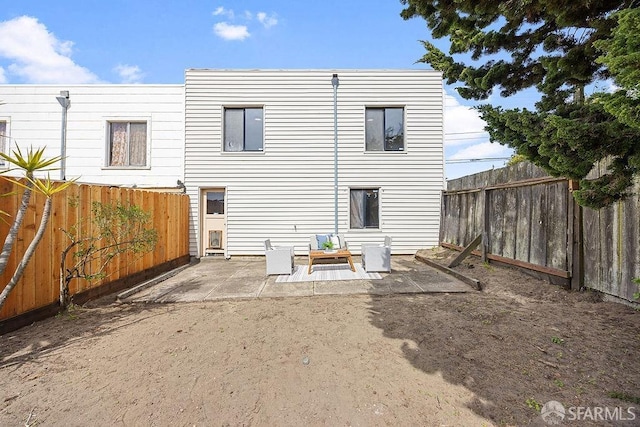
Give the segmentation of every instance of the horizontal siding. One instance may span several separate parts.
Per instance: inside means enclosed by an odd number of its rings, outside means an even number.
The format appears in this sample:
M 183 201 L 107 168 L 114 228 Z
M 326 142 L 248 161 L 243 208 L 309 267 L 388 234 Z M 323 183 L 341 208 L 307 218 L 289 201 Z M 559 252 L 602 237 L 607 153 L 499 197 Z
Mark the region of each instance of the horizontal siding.
M 253 71 L 187 70 L 185 88 L 185 183 L 192 202 L 191 253 L 197 255 L 198 223 L 198 193 L 200 188 L 219 186 L 227 188 L 228 255 L 263 254 L 263 239 L 269 238 L 277 244 L 294 244 L 298 253 L 305 253 L 310 234 L 333 231 L 334 225 L 334 135 L 332 70 L 257 70 Z M 438 245 L 440 193 L 443 187 L 443 157 L 442 80 L 440 74 L 432 71 L 386 70 L 338 70 L 340 84 L 338 89 L 339 191 L 339 228 L 357 253 L 362 242 L 380 242 L 384 234 L 393 237 L 393 253 L 414 253 L 417 249 Z M 260 153 L 222 153 L 222 111 L 225 106 L 264 106 L 264 151 Z M 368 153 L 364 151 L 364 113 L 367 106 L 405 106 L 405 153 Z M 381 225 L 379 230 L 349 230 L 349 191 L 350 187 L 381 187 Z
M 34 147 L 46 147 L 46 156 L 51 157 L 60 155 L 61 123 L 62 109 L 56 99 L 61 90 L 69 90 L 71 103 L 67 117 L 66 178 L 79 178 L 79 182 L 145 187 L 175 187 L 178 179 L 183 180 L 184 156 L 184 85 L 0 85 L 0 98 L 4 103 L 0 108 L 0 120 L 9 119 L 13 147 L 17 143 L 21 148 Z M 149 167 L 142 169 L 105 169 L 106 145 L 106 124 L 109 119 L 150 119 L 150 150 Z M 51 177 L 58 177 L 54 171 Z

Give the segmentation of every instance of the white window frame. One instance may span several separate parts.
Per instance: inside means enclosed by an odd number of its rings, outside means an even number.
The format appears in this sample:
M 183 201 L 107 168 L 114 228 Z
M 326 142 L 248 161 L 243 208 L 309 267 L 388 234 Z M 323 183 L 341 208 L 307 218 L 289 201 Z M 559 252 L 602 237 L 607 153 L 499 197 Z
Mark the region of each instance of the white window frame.
M 11 122 L 10 117 L 6 116 L 0 116 L 0 122 L 5 122 L 5 128 L 4 147 L 0 146 L 0 149 L 3 153 L 8 154 L 10 153 L 11 141 Z M 9 166 L 5 160 L 0 157 L 0 168 L 7 169 Z
M 364 149 L 365 153 L 381 153 L 385 154 L 394 153 L 403 153 L 407 152 L 407 124 L 406 115 L 407 105 L 381 104 L 383 105 L 366 105 L 363 112 L 364 120 Z M 384 140 L 382 142 L 383 146 L 383 150 L 367 150 L 367 132 L 366 130 L 367 110 L 374 109 L 378 110 L 382 109 L 384 115 L 384 110 L 389 109 L 402 109 L 402 126 L 403 142 L 402 149 L 398 150 L 386 150 L 385 148 L 386 144 Z
M 104 164 L 103 169 L 116 170 L 149 170 L 151 167 L 151 132 L 152 134 L 151 118 L 147 116 L 134 116 L 130 117 L 118 116 L 116 117 L 105 117 L 104 128 L 105 139 Z M 114 123 L 146 123 L 146 165 L 142 166 L 132 166 L 128 165 L 116 166 L 112 166 L 109 164 L 111 156 L 110 132 L 111 124 Z
M 241 104 L 243 105 L 226 105 L 222 106 L 221 115 L 221 152 L 227 155 L 243 155 L 262 154 L 265 150 L 265 106 L 263 105 Z M 226 137 L 225 133 L 226 121 L 226 110 L 237 110 L 239 109 L 245 110 L 248 109 L 258 109 L 262 110 L 262 147 L 258 150 L 245 150 L 233 151 L 225 149 L 225 141 Z M 246 137 L 243 141 L 243 148 L 246 141 Z

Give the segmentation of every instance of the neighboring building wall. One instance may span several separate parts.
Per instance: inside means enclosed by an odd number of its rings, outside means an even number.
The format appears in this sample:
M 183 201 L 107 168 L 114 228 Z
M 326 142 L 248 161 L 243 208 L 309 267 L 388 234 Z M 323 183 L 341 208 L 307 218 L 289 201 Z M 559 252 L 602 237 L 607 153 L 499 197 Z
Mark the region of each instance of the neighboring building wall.
M 226 187 L 227 256 L 264 254 L 263 241 L 269 237 L 274 244 L 293 244 L 298 254 L 305 254 L 310 234 L 334 231 L 334 134 L 332 73 L 338 73 L 339 207 L 339 232 L 345 235 L 354 252 L 359 253 L 361 242 L 381 242 L 384 235 L 393 237 L 393 254 L 412 253 L 419 249 L 438 245 L 441 190 L 443 186 L 443 94 L 442 77 L 439 72 L 422 70 L 256 70 L 249 71 L 190 69 L 186 71 L 185 96 L 185 182 L 192 206 L 192 218 L 190 230 L 191 255 L 201 255 L 198 244 L 200 231 L 199 189 L 209 187 Z M 223 152 L 223 110 L 230 107 L 263 107 L 264 147 L 263 152 Z M 405 122 L 405 149 L 401 152 L 365 152 L 365 107 L 404 107 Z M 379 229 L 350 229 L 350 188 L 380 188 Z
M 5 144 L 15 149 L 16 143 L 23 151 L 31 146 L 35 148 L 46 147 L 46 157 L 59 156 L 61 151 L 61 132 L 62 108 L 56 99 L 64 89 L 69 91 L 71 104 L 67 115 L 66 161 L 66 179 L 79 178 L 79 182 L 131 186 L 143 188 L 165 188 L 177 186 L 177 180 L 183 180 L 184 141 L 184 85 L 0 85 L 0 121 L 6 121 L 11 138 Z M 109 122 L 124 122 L 129 121 L 147 123 L 147 150 L 146 165 L 141 167 L 108 167 L 108 136 Z M 57 180 L 60 176 L 59 171 L 51 171 L 51 177 Z

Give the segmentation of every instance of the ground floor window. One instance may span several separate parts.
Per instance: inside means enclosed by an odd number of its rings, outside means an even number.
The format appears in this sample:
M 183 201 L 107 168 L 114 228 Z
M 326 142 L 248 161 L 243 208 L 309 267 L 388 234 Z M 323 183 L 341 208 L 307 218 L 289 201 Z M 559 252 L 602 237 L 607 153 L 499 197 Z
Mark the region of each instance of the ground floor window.
M 375 228 L 379 228 L 379 189 L 350 189 L 350 228 L 354 229 Z

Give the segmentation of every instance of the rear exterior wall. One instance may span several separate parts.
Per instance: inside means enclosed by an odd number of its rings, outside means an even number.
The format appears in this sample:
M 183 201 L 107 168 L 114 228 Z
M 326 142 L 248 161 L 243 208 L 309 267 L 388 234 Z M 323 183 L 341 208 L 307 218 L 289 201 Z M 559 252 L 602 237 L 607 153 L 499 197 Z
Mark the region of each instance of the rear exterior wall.
M 264 254 L 264 240 L 268 238 L 276 245 L 293 245 L 299 255 L 306 253 L 310 234 L 334 231 L 334 92 L 331 80 L 333 72 L 338 74 L 337 105 L 338 172 L 338 227 L 355 253 L 359 253 L 361 243 L 382 242 L 385 235 L 393 237 L 393 254 L 414 253 L 419 249 L 438 245 L 441 191 L 443 187 L 443 94 L 442 77 L 440 72 L 421 70 L 232 70 L 188 69 L 185 82 L 185 185 L 191 201 L 190 250 L 192 255 L 199 256 L 200 218 L 199 194 L 201 189 L 217 187 L 226 189 L 226 256 Z M 263 107 L 264 146 L 262 152 L 225 152 L 222 147 L 224 107 Z M 365 150 L 365 107 L 404 107 L 404 148 L 402 152 L 369 152 Z M 379 229 L 350 229 L 350 189 L 375 188 L 380 189 Z

